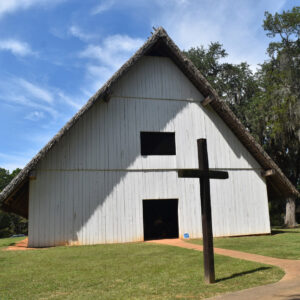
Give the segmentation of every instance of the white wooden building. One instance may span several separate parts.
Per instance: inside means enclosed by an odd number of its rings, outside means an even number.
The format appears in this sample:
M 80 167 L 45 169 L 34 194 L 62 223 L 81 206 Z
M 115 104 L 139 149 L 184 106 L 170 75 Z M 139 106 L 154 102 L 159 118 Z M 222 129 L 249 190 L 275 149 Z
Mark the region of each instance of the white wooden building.
M 163 29 L 159 28 L 137 52 L 87 103 L 33 159 L 0 195 L 2 209 L 20 214 L 29 218 L 29 246 L 38 247 L 61 245 L 133 242 L 151 238 L 180 237 L 200 238 L 202 234 L 199 179 L 178 179 L 177 168 L 198 168 L 197 139 L 206 137 L 210 168 L 229 170 L 229 180 L 211 180 L 212 215 L 214 236 L 225 236 L 263 234 L 270 232 L 268 196 L 273 193 L 286 197 L 297 194 L 296 190 L 277 166 L 254 140 L 195 67 L 180 51 Z

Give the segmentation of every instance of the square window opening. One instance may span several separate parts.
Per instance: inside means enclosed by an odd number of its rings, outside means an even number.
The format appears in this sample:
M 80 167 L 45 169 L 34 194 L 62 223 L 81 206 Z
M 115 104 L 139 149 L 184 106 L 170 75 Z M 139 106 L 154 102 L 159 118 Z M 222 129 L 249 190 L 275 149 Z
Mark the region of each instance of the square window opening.
M 175 132 L 140 132 L 141 148 L 141 155 L 145 156 L 150 155 L 176 155 L 175 138 Z

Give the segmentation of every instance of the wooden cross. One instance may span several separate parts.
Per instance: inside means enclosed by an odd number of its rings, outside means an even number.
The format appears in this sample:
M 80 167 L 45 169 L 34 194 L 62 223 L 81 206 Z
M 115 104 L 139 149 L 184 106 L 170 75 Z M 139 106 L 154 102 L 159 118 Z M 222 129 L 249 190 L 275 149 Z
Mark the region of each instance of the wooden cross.
M 209 170 L 207 147 L 206 139 L 197 139 L 199 169 L 182 169 L 178 170 L 178 177 L 185 178 L 199 178 L 200 180 L 201 211 L 202 217 L 203 244 L 204 266 L 204 275 L 206 283 L 215 283 L 214 255 L 213 244 L 212 219 L 211 212 L 210 185 L 210 179 L 228 179 L 228 172 L 222 171 L 215 171 Z

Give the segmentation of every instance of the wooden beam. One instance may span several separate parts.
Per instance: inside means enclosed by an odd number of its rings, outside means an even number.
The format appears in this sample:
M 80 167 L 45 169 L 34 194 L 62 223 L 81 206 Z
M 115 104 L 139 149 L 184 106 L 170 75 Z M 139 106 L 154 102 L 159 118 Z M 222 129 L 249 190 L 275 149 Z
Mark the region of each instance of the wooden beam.
M 36 180 L 37 173 L 36 170 L 31 170 L 33 171 L 30 171 L 29 175 L 29 179 L 32 180 Z
M 108 103 L 111 97 L 112 93 L 113 92 L 109 89 L 103 94 L 102 98 L 104 102 Z
M 207 96 L 201 103 L 203 107 L 204 105 L 204 107 L 211 103 L 213 100 L 214 99 L 209 96 Z
M 262 170 L 261 175 L 264 177 L 266 177 L 275 175 L 276 173 L 274 169 L 271 169 L 263 171 Z

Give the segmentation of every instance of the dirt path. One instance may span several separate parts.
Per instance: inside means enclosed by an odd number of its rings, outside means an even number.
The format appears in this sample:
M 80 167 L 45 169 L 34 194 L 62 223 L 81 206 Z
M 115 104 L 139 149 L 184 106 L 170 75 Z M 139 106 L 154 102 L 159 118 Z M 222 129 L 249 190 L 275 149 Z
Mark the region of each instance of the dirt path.
M 25 239 L 19 242 L 12 246 L 8 246 L 8 247 L 2 250 L 7 251 L 24 250 L 31 250 L 36 248 L 28 248 L 28 238 L 25 238 Z
M 279 282 L 258 287 L 256 287 L 240 291 L 226 294 L 211 298 L 209 299 L 240 300 L 250 300 L 254 299 L 267 300 L 271 299 L 286 300 L 300 300 L 300 260 L 293 260 L 274 258 L 232 250 L 221 249 L 219 248 L 214 248 L 215 253 L 222 255 L 256 262 L 273 265 L 279 267 L 285 271 L 285 275 Z M 199 251 L 203 251 L 203 247 L 199 245 L 188 243 L 178 239 L 169 239 L 165 240 L 149 241 L 152 243 L 170 245 Z

